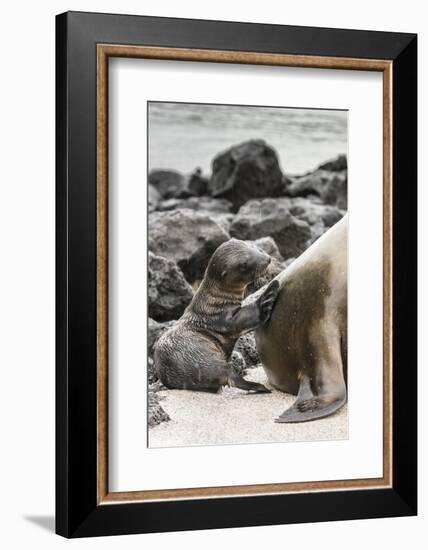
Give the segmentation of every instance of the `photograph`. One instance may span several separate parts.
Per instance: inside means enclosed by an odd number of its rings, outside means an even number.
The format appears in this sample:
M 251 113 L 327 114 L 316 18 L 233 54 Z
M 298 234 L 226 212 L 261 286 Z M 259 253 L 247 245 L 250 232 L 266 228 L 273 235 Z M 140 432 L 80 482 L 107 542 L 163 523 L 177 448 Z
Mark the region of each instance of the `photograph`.
M 271 547 L 361 550 L 380 541 L 387 550 L 402 550 L 428 538 L 428 476 L 420 475 L 427 431 L 423 426 L 426 382 L 428 293 L 422 287 L 428 276 L 426 252 L 428 198 L 423 169 L 427 156 L 418 138 L 428 126 L 428 109 L 420 109 L 428 65 L 428 20 L 420 3 L 321 1 L 244 3 L 160 0 L 140 2 L 67 2 L 5 2 L 0 37 L 4 42 L 1 125 L 3 131 L 0 295 L 2 388 L 1 549 L 63 550 L 75 541 L 75 550 L 174 550 L 260 550 Z
M 147 283 L 148 309 L 147 330 L 148 446 L 152 448 L 343 440 L 348 438 L 347 370 L 348 268 L 348 111 L 290 106 L 237 105 L 152 101 L 147 102 L 147 142 L 148 174 Z

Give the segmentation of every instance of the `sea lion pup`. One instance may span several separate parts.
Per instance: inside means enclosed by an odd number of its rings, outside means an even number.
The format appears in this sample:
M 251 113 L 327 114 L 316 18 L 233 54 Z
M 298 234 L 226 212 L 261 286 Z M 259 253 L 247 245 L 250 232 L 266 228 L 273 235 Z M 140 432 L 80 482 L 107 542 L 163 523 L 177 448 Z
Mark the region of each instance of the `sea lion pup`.
M 347 240 L 348 215 L 344 216 L 276 278 L 280 285 L 279 294 L 269 323 L 256 329 L 256 342 L 261 361 L 271 384 L 281 391 L 298 395 L 295 403 L 275 420 L 281 423 L 302 422 L 325 417 L 340 409 L 346 401 L 347 355 Z
M 271 392 L 261 384 L 246 380 L 232 369 L 229 363 L 235 344 L 240 335 L 268 322 L 279 287 L 279 283 L 274 280 L 252 304 L 242 307 L 242 302 L 246 286 L 261 274 L 270 263 L 270 257 L 255 246 L 248 244 L 241 240 L 231 239 L 217 248 L 210 260 L 203 279 L 191 302 L 177 323 L 163 334 L 155 346 L 154 357 L 155 368 L 162 383 L 169 388 L 216 392 L 223 386 L 228 385 L 255 392 Z

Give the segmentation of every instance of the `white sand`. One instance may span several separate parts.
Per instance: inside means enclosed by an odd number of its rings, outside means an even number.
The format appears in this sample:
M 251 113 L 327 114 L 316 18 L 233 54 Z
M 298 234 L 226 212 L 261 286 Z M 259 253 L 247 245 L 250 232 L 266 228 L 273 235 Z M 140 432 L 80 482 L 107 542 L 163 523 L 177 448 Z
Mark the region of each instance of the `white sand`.
M 295 424 L 277 424 L 273 420 L 294 402 L 296 397 L 273 389 L 272 394 L 251 394 L 235 388 L 224 388 L 221 393 L 215 394 L 182 390 L 166 390 L 159 393 L 163 398 L 160 404 L 171 417 L 171 421 L 165 422 L 149 430 L 149 447 L 168 447 L 202 445 L 216 445 L 233 444 L 348 439 L 348 417 L 346 405 L 332 416 L 311 422 Z M 259 382 L 269 387 L 263 367 L 248 370 L 247 379 Z

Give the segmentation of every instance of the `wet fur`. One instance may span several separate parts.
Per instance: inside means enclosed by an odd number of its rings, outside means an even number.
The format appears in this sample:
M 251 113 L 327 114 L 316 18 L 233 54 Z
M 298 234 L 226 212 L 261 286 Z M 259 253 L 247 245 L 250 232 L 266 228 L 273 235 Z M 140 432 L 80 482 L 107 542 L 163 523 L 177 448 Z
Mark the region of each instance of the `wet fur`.
M 155 347 L 154 358 L 156 370 L 162 383 L 169 388 L 216 392 L 221 386 L 230 385 L 251 391 L 269 392 L 263 385 L 248 381 L 232 370 L 229 363 L 235 344 L 241 334 L 268 322 L 279 287 L 278 282 L 273 282 L 253 304 L 241 308 L 242 302 L 247 285 L 253 282 L 268 265 L 271 259 L 266 254 L 242 241 L 232 239 L 219 247 L 213 255 L 207 268 L 204 278 L 191 303 L 177 323 L 162 335 Z

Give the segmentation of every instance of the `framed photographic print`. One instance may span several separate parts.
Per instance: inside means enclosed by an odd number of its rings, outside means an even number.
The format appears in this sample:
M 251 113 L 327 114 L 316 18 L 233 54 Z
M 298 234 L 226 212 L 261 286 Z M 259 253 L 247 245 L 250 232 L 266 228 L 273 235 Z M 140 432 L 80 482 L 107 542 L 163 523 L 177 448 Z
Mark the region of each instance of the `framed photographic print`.
M 57 230 L 56 513 L 58 534 L 74 537 L 414 515 L 417 509 L 416 419 L 416 35 L 408 34 L 71 12 L 57 16 L 56 106 L 57 134 Z

